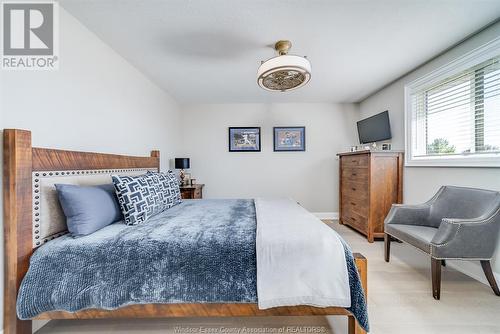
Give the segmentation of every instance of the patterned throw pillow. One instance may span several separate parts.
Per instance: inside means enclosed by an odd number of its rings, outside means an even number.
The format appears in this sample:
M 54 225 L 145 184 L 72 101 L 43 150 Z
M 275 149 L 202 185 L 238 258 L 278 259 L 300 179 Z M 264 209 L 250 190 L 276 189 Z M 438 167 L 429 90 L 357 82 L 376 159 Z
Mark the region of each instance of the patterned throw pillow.
M 137 176 L 125 176 L 111 175 L 121 209 L 124 217 L 126 225 L 136 225 L 142 223 L 151 217 L 167 209 L 172 205 L 168 206 L 160 179 L 157 174 L 145 174 Z
M 170 169 L 167 173 L 163 172 L 157 173 L 149 171 L 148 170 L 148 174 L 154 174 L 158 175 L 163 188 L 163 190 L 167 200 L 167 204 L 171 206 L 168 207 L 174 206 L 182 202 L 180 190 L 179 185 L 177 178 L 173 172 Z
M 179 186 L 179 182 L 176 176 L 173 172 L 169 170 L 166 174 L 170 179 L 170 187 L 173 189 L 174 193 L 174 205 L 178 204 L 182 202 L 181 194 Z M 161 173 L 164 174 L 166 173 Z

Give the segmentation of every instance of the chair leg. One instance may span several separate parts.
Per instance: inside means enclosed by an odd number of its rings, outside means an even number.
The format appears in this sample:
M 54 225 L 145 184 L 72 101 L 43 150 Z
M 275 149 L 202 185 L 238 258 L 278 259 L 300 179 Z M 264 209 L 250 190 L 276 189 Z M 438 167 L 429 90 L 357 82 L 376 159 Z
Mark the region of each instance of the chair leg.
M 492 270 L 491 265 L 489 260 L 482 260 L 481 263 L 482 268 L 489 283 L 491 287 L 495 294 L 495 295 L 500 296 L 500 291 L 497 284 Z
M 442 261 L 438 259 L 431 258 L 431 263 L 432 285 L 432 290 L 434 299 L 439 300 L 440 298 L 441 275 L 441 263 Z
M 446 261 L 445 260 L 441 260 L 442 262 L 441 261 L 442 267 L 446 267 Z
M 384 248 L 385 262 L 389 262 L 390 258 L 390 246 L 391 238 L 388 234 L 384 234 Z

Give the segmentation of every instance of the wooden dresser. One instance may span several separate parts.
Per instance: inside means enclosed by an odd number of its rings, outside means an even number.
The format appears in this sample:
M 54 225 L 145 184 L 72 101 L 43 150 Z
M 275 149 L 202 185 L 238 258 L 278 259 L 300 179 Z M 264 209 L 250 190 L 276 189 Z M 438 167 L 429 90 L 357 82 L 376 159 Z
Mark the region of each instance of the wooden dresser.
M 195 185 L 185 186 L 180 186 L 181 196 L 184 199 L 202 199 L 202 190 L 204 186 L 204 184 L 193 184 Z
M 339 211 L 340 223 L 347 225 L 366 235 L 369 242 L 373 242 L 375 238 L 382 238 L 384 234 L 384 220 L 393 203 L 402 203 L 403 161 L 403 153 L 396 151 L 359 151 L 338 154 L 339 158 L 339 174 L 340 180 L 339 184 L 340 196 Z

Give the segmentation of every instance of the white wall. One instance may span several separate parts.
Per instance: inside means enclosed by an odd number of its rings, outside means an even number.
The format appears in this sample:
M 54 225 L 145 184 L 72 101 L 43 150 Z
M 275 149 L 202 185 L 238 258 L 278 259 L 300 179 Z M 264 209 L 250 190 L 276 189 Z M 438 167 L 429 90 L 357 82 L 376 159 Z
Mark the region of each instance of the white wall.
M 289 196 L 300 202 L 304 207 L 313 212 L 338 212 L 338 161 L 335 157 L 335 153 L 347 150 L 355 138 L 354 118 L 357 114 L 357 106 L 349 104 L 294 103 L 296 104 L 207 104 L 186 106 L 182 111 L 182 123 L 183 155 L 191 158 L 192 176 L 200 183 L 205 183 L 204 196 L 212 198 L 246 198 L 262 196 Z M 306 126 L 306 152 L 273 152 L 273 126 Z M 229 126 L 261 126 L 261 152 L 228 152 L 228 130 Z
M 392 145 L 394 149 L 404 149 L 404 85 L 434 70 L 495 38 L 500 35 L 500 22 L 449 51 L 443 55 L 419 68 L 375 94 L 360 103 L 360 119 L 388 109 L 390 113 L 391 124 L 393 135 Z M 442 185 L 456 185 L 500 190 L 500 168 L 437 168 L 409 167 L 404 169 L 404 203 L 420 203 L 430 198 L 438 189 Z M 478 264 L 464 263 L 455 263 L 462 271 L 486 283 L 486 281 Z M 500 247 L 498 247 L 493 266 L 498 278 L 500 276 Z
M 176 102 L 139 72 L 60 7 L 60 70 L 52 72 L 44 71 L 28 72 L 0 72 L 0 128 L 21 128 L 31 130 L 33 146 L 149 156 L 150 150 L 158 148 L 161 152 L 161 161 L 163 168 L 167 168 L 169 159 L 173 158 L 179 143 L 179 110 Z M 2 314 L 3 302 L 0 302 L 0 314 Z M 3 254 L 0 254 L 0 262 L 3 262 Z

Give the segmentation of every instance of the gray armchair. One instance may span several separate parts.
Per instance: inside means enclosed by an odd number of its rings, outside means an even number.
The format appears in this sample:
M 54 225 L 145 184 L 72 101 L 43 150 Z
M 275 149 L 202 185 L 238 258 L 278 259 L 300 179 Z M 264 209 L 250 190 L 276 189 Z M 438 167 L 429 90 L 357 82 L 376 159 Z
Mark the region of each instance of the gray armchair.
M 449 186 L 444 186 L 427 202 L 420 205 L 393 205 L 385 220 L 385 261 L 389 263 L 391 238 L 410 244 L 431 256 L 432 288 L 434 298 L 440 300 L 441 267 L 446 259 L 475 260 L 480 260 L 483 270 L 490 285 L 496 295 L 500 296 L 500 292 L 491 269 L 490 261 L 497 245 L 500 228 L 500 192 L 479 189 Z

